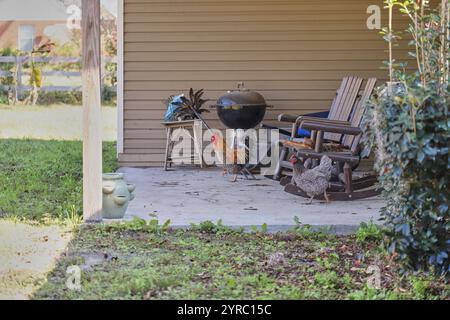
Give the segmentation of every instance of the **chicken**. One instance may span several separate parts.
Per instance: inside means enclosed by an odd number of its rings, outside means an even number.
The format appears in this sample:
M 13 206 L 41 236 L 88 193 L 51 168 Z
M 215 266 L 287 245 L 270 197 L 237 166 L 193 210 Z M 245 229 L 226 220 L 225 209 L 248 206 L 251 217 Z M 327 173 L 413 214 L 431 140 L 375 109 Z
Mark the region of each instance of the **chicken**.
M 251 178 L 252 179 L 256 179 L 254 175 L 250 172 L 249 167 L 246 163 L 238 163 L 241 162 L 246 162 L 247 158 L 246 148 L 236 148 L 232 149 L 227 146 L 224 140 L 220 135 L 216 133 L 211 137 L 211 141 L 216 154 L 225 154 L 224 163 L 224 168 L 223 175 L 230 174 L 234 177 L 229 181 L 233 182 L 237 182 L 237 175 L 242 174 L 247 179 Z
M 53 49 L 55 47 L 55 43 L 54 43 L 49 40 L 48 40 L 45 42 L 40 44 L 35 48 L 33 49 L 32 53 L 50 53 Z
M 333 168 L 332 161 L 329 157 L 325 156 L 321 157 L 320 165 L 312 169 L 302 172 L 303 165 L 297 158 L 294 154 L 290 160 L 293 165 L 293 177 L 292 179 L 295 184 L 309 196 L 311 197 L 309 204 L 311 204 L 315 196 L 323 194 L 327 202 L 329 202 L 329 198 L 326 192 L 329 186 L 329 182 L 331 178 Z

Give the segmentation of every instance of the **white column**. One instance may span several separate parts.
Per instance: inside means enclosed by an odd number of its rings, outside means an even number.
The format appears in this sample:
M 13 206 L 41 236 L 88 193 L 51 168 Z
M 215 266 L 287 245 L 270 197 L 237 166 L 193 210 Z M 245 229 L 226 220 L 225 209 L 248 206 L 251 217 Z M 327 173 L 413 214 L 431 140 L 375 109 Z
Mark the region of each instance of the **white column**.
M 82 36 L 83 58 L 83 72 L 82 76 L 83 92 L 83 214 L 85 222 L 97 222 L 102 220 L 102 140 L 101 131 L 102 127 L 101 120 L 101 98 L 100 67 L 101 61 L 100 38 L 100 0 L 82 0 Z

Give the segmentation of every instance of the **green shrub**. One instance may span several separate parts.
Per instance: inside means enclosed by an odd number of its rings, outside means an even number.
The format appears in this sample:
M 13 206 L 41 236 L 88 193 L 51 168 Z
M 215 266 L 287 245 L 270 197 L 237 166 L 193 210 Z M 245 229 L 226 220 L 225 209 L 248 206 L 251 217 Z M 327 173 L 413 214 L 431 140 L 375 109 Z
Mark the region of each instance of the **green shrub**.
M 382 86 L 368 104 L 365 120 L 365 142 L 370 148 L 377 147 L 376 168 L 380 175 L 379 181 L 384 189 L 384 195 L 387 200 L 387 205 L 382 212 L 386 222 L 388 236 L 386 244 L 391 252 L 395 253 L 406 269 L 431 269 L 440 274 L 449 274 L 450 268 L 450 184 L 450 160 L 449 156 L 450 138 L 450 127 L 449 110 L 450 100 L 448 76 L 448 68 L 445 62 L 449 60 L 448 42 L 442 38 L 439 26 L 443 24 L 439 11 L 431 11 L 418 18 L 419 25 L 413 24 L 409 29 L 418 41 L 411 43 L 418 48 L 410 55 L 417 57 L 419 62 L 418 71 L 412 74 L 407 74 L 401 69 L 393 72 L 397 86 Z M 401 4 L 402 12 L 409 10 L 420 10 L 420 8 L 410 8 L 411 3 Z M 393 42 L 391 29 L 386 38 Z M 443 26 L 449 29 L 448 21 Z M 393 64 L 391 60 L 389 64 L 393 70 Z M 429 27 L 420 28 L 422 24 Z
M 107 86 L 103 88 L 102 93 L 102 103 L 103 105 L 114 106 L 116 105 L 116 98 L 117 96 L 115 91 L 113 91 L 111 87 L 107 87 Z
M 7 63 L 0 63 L 0 71 L 6 72 L 10 72 L 11 74 L 0 77 L 0 104 L 9 104 L 8 93 L 7 89 L 2 86 L 9 87 L 14 86 L 16 82 L 14 74 L 15 70 L 15 66 L 16 66 L 14 62 L 9 62 Z M 0 56 L 16 56 L 20 54 L 17 50 L 9 48 L 0 49 Z
M 388 201 L 383 211 L 390 238 L 389 245 L 390 250 L 399 254 L 401 259 L 410 267 L 427 269 L 429 265 L 433 265 L 441 272 L 449 272 L 450 230 L 450 215 L 449 211 L 450 191 L 450 166 L 449 153 L 450 127 L 448 105 L 448 97 L 438 95 L 435 88 L 418 86 L 416 82 L 406 81 L 407 88 L 396 93 L 395 101 L 390 101 L 382 96 L 375 97 L 369 106 L 367 121 L 377 125 L 374 129 L 368 122 L 367 137 L 378 144 L 377 168 L 380 174 L 380 182 L 384 189 L 384 194 Z M 415 128 L 410 116 L 412 108 L 411 98 L 421 102 L 421 107 L 416 114 Z
M 0 56 L 7 56 L 5 57 L 12 56 L 17 56 L 20 54 L 19 51 L 11 48 L 3 48 L 5 49 L 0 49 Z M 14 62 L 8 62 L 6 63 L 0 63 L 0 70 L 5 71 L 13 71 L 16 65 Z M 5 77 L 1 77 L 0 79 L 0 83 L 4 85 L 10 85 L 14 83 L 14 77 L 12 76 L 7 76 Z
M 356 233 L 356 238 L 358 242 L 374 241 L 378 241 L 382 239 L 383 234 L 383 230 L 378 226 L 371 220 L 368 223 L 362 222 Z
M 42 105 L 64 104 L 73 105 L 82 105 L 82 93 L 79 91 L 52 91 L 47 92 L 41 91 L 38 99 L 37 104 Z
M 65 104 L 70 105 L 82 105 L 82 91 L 46 91 L 48 92 L 40 91 L 38 100 L 36 104 L 43 105 Z M 105 87 L 102 92 L 102 104 L 112 106 L 116 105 L 116 93 L 109 88 Z
M 191 224 L 191 229 L 196 230 L 207 233 L 215 233 L 221 229 L 223 227 L 222 222 L 220 219 L 217 223 L 217 224 L 209 220 L 205 220 L 207 221 L 200 222 L 197 226 L 196 224 Z
M 7 91 L 0 89 L 0 104 L 9 104 L 8 93 Z

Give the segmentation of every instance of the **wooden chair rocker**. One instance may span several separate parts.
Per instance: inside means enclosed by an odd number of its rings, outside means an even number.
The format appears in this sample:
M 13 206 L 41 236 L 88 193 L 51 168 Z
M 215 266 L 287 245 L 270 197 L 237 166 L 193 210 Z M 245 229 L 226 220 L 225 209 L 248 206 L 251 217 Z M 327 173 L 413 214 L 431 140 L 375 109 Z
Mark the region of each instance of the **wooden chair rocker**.
M 301 128 L 300 124 L 304 121 L 309 120 L 319 121 L 322 123 L 329 123 L 330 120 L 333 123 L 348 124 L 353 109 L 360 95 L 360 90 L 364 80 L 362 78 L 350 76 L 343 78 L 340 86 L 336 92 L 336 94 L 326 118 L 320 118 L 309 114 L 305 115 L 296 116 L 284 114 L 280 114 L 278 118 L 279 122 L 285 122 L 292 123 L 292 128 L 290 134 L 290 141 L 293 143 L 298 142 L 302 143 L 306 140 L 310 139 L 314 139 L 314 132 L 309 132 Z M 287 160 L 292 150 L 292 146 L 286 144 L 281 146 L 280 158 L 273 177 L 277 181 L 286 173 L 292 172 L 292 164 Z M 325 139 L 336 142 L 340 142 L 341 135 L 326 133 Z M 287 180 L 281 180 L 283 186 L 291 179 L 288 176 Z M 285 130 L 280 130 L 281 133 L 285 133 Z
M 375 196 L 380 194 L 381 190 L 374 186 L 377 181 L 377 177 L 375 173 L 358 172 L 356 176 L 354 170 L 360 165 L 362 148 L 360 143 L 362 131 L 360 127 L 362 120 L 366 101 L 369 99 L 375 87 L 376 79 L 369 79 L 364 91 L 358 101 L 352 114 L 350 123 L 343 123 L 339 121 L 329 120 L 325 122 L 320 120 L 312 119 L 305 119 L 299 122 L 299 127 L 314 132 L 312 140 L 315 149 L 300 147 L 287 143 L 295 152 L 297 156 L 305 161 L 311 158 L 315 164 L 326 154 L 335 163 L 338 171 L 336 179 L 330 182 L 330 186 L 327 192 L 330 200 L 342 201 L 362 199 Z M 290 179 L 286 178 L 285 192 L 309 198 L 301 189 L 290 183 Z M 335 135 L 341 137 L 340 144 L 335 144 L 329 145 L 324 140 L 324 135 Z M 323 199 L 323 196 L 316 198 Z
M 339 114 L 341 118 L 347 117 L 346 120 L 335 120 L 330 117 L 327 119 L 320 119 L 302 116 L 297 117 L 292 126 L 291 135 L 290 140 L 282 144 L 279 162 L 275 170 L 274 179 L 280 180 L 280 184 L 284 186 L 289 183 L 291 178 L 289 174 L 292 172 L 292 164 L 287 160 L 293 149 L 297 148 L 305 148 L 305 142 L 309 143 L 310 148 L 314 148 L 312 141 L 317 139 L 317 132 L 311 131 L 310 139 L 298 139 L 297 136 L 299 132 L 305 131 L 305 128 L 301 126 L 304 121 L 309 120 L 324 123 L 348 125 L 351 125 L 351 121 L 355 113 L 356 108 L 362 101 L 366 101 L 370 96 L 374 89 L 376 84 L 376 78 L 372 78 L 367 80 L 366 84 L 363 91 L 359 91 L 363 81 L 359 82 L 357 87 L 358 94 L 351 96 L 351 108 L 348 104 L 340 105 L 333 102 L 330 114 Z M 342 134 L 325 133 L 320 139 L 325 140 L 330 143 L 335 143 L 340 144 L 342 139 Z M 335 100 L 339 98 L 339 90 L 337 96 Z M 344 110 L 337 111 L 340 107 Z M 281 119 L 284 115 L 280 115 Z

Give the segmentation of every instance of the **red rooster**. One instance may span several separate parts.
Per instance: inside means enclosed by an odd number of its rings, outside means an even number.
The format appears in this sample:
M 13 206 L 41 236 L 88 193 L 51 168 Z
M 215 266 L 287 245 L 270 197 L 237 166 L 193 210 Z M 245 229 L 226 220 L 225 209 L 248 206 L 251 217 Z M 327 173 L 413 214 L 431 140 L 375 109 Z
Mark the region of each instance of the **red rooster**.
M 214 148 L 215 154 L 222 157 L 224 166 L 223 175 L 229 174 L 233 175 L 231 182 L 237 182 L 237 175 L 242 174 L 247 179 L 256 179 L 254 175 L 250 171 L 247 164 L 247 153 L 245 148 L 230 148 L 220 134 L 216 133 L 210 138 Z M 226 157 L 223 157 L 224 153 Z

